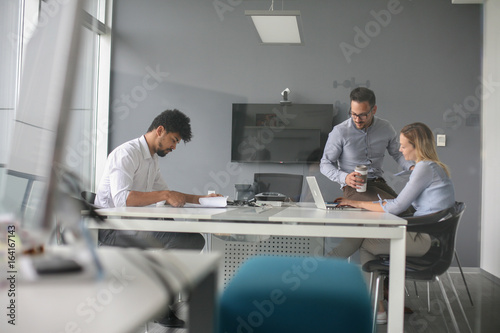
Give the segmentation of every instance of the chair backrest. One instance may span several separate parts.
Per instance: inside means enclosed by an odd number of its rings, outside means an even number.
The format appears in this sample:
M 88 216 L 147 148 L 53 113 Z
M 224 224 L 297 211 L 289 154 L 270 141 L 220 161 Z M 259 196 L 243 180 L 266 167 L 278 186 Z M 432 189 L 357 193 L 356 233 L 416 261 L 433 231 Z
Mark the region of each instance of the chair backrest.
M 254 173 L 255 191 L 256 194 L 263 192 L 277 192 L 285 195 L 291 199 L 291 200 L 296 202 L 300 201 L 301 192 L 302 192 L 303 179 L 303 175 L 294 174 L 274 173 Z
M 95 193 L 88 191 L 82 191 L 81 194 L 82 198 L 88 203 L 93 205 L 95 201 L 96 193 Z
M 412 267 L 412 263 L 417 263 L 416 268 L 430 270 L 434 276 L 438 276 L 444 273 L 449 267 L 453 259 L 455 248 L 457 231 L 462 216 L 465 209 L 465 204 L 461 202 L 456 202 L 454 206 L 449 209 L 445 216 L 436 221 L 436 216 L 440 215 L 431 214 L 434 221 L 426 221 L 422 220 L 420 223 L 412 224 L 411 218 L 408 219 L 409 223 L 408 231 L 419 232 L 429 234 L 432 240 L 431 248 L 422 258 L 407 258 L 408 265 Z
M 272 333 L 281 332 L 294 333 L 313 332 L 317 333 L 336 332 L 371 332 L 372 313 L 369 294 L 362 274 L 358 266 L 344 260 L 303 256 L 296 257 L 263 255 L 253 257 L 244 262 L 222 293 L 218 303 L 215 332 L 249 332 Z

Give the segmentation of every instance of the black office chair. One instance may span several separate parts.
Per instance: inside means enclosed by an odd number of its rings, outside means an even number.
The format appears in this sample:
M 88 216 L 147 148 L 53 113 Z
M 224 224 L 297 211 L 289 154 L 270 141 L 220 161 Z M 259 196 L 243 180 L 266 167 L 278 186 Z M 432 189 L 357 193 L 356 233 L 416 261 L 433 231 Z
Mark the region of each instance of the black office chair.
M 97 214 L 95 210 L 101 208 L 95 204 L 96 193 L 89 191 L 81 191 L 81 198 L 83 199 L 82 206 L 82 213 L 98 222 L 104 222 L 104 217 Z M 145 248 L 145 245 L 137 241 L 138 245 L 137 247 L 141 248 Z M 97 234 L 102 235 L 104 231 L 99 229 Z M 132 240 L 131 243 L 133 244 L 136 242 Z M 100 237 L 98 236 L 98 240 Z
M 88 191 L 82 191 L 81 194 L 82 199 L 83 197 L 82 207 L 82 211 L 83 211 L 87 212 L 88 216 L 98 220 L 103 222 L 104 218 L 96 213 L 95 210 L 101 208 L 95 204 L 96 193 Z
M 447 210 L 432 214 L 420 217 L 408 218 L 407 232 L 414 232 L 425 233 L 431 235 L 431 247 L 427 253 L 420 257 L 406 257 L 406 279 L 410 280 L 425 281 L 437 281 L 444 298 L 454 326 L 456 331 L 459 331 L 457 322 L 440 278 L 440 275 L 447 273 L 450 280 L 448 269 L 453 259 L 455 248 L 456 236 L 459 223 L 465 209 L 465 204 L 457 201 L 454 206 Z M 389 275 L 390 258 L 386 256 L 379 256 L 381 258 L 367 262 L 363 266 L 363 270 L 377 275 L 374 286 L 371 290 L 375 290 L 373 311 L 374 315 L 373 324 L 374 333 L 376 329 L 376 320 L 378 296 L 378 289 L 381 278 Z M 453 285 L 453 290 L 458 301 L 461 310 L 470 331 L 472 331 L 462 306 L 455 289 Z
M 256 194 L 264 192 L 277 192 L 286 195 L 290 200 L 295 202 L 299 202 L 302 190 L 303 180 L 303 175 L 292 174 L 276 173 L 254 173 L 255 192 Z
M 81 211 L 84 215 L 95 219 L 98 221 L 103 221 L 103 217 L 99 216 L 95 211 L 95 209 L 101 208 L 94 205 L 96 194 L 92 192 L 86 191 L 80 192 L 81 198 L 70 195 L 70 197 L 74 200 L 76 205 L 80 206 Z M 64 230 L 62 226 L 57 222 L 54 228 L 51 233 L 50 239 L 54 239 L 57 244 L 66 246 L 67 242 L 64 235 Z
M 409 225 L 418 223 L 424 220 L 438 220 L 443 217 L 448 213 L 449 209 L 446 209 L 441 211 L 431 214 L 423 216 L 419 216 L 415 217 L 410 215 L 410 216 L 401 215 L 399 216 L 407 220 Z M 474 306 L 473 300 L 462 268 L 456 248 L 455 249 L 454 254 L 455 260 L 457 264 L 468 295 L 469 300 L 472 306 Z M 418 298 L 418 292 L 417 287 L 414 281 L 415 287 L 415 291 Z M 428 310 L 430 313 L 430 301 L 428 296 Z M 429 294 L 429 281 L 427 284 L 427 294 Z
M 81 197 L 89 204 L 94 205 L 95 200 L 96 196 L 96 193 L 88 191 L 82 191 L 81 193 Z

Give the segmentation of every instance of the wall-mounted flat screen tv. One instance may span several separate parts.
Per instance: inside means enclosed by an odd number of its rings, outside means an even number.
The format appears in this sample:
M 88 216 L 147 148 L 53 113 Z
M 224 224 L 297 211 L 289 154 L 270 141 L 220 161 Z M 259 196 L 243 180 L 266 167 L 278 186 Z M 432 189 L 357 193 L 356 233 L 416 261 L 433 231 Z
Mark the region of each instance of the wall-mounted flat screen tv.
M 231 160 L 235 162 L 302 163 L 311 163 L 318 162 L 321 158 L 327 138 L 334 125 L 335 112 L 332 104 L 292 104 L 288 105 L 272 104 L 232 104 L 232 127 Z

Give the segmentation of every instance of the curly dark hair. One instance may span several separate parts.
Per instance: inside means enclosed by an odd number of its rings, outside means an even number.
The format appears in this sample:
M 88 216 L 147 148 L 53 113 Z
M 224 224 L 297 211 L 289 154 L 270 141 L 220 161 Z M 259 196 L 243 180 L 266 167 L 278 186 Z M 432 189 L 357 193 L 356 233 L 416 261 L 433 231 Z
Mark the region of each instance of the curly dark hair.
M 160 126 L 163 126 L 168 133 L 179 133 L 181 137 L 184 142 L 188 142 L 191 140 L 192 136 L 190 121 L 190 118 L 180 111 L 176 109 L 172 110 L 165 110 L 154 119 L 149 128 L 148 133 L 156 129 Z
M 363 87 L 358 87 L 354 89 L 353 89 L 350 94 L 350 99 L 351 101 L 355 101 L 359 103 L 368 102 L 370 106 L 370 109 L 374 107 L 376 103 L 376 99 L 375 95 L 373 91 L 367 88 Z

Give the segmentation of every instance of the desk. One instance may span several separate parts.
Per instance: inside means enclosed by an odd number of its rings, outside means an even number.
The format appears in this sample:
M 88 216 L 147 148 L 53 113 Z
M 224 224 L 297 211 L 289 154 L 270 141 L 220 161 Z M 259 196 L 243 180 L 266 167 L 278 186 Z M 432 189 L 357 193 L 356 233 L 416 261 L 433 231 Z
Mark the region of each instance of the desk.
M 165 314 L 169 300 L 181 291 L 189 290 L 191 296 L 189 313 L 190 319 L 190 332 L 207 332 L 207 327 L 213 327 L 213 313 L 215 297 L 216 275 L 218 269 L 220 256 L 216 254 L 200 254 L 196 251 L 142 251 L 135 249 L 102 248 L 96 251 L 105 269 L 105 277 L 97 280 L 92 268 L 79 273 L 47 275 L 35 281 L 18 280 L 16 288 L 16 317 L 15 326 L 8 324 L 5 310 L 7 290 L 0 286 L 3 314 L 0 324 L 0 332 L 52 332 L 56 333 L 77 332 L 104 332 L 111 333 L 136 332 L 139 327 L 149 321 Z M 168 281 L 170 287 L 166 288 L 162 281 Z M 147 261 L 146 256 L 153 259 Z
M 264 235 L 291 236 L 326 237 L 375 238 L 385 238 L 390 239 L 390 254 L 391 258 L 389 296 L 389 312 L 388 332 L 402 332 L 404 320 L 404 293 L 406 226 L 407 221 L 391 214 L 362 211 L 328 211 L 317 209 L 313 204 L 305 203 L 297 207 L 291 207 L 193 208 L 176 208 L 167 206 L 159 207 L 128 207 L 101 209 L 96 211 L 107 218 L 106 223 L 98 224 L 91 221 L 88 227 L 99 229 L 138 230 L 180 232 Z M 157 220 L 162 218 L 171 218 L 183 220 Z

